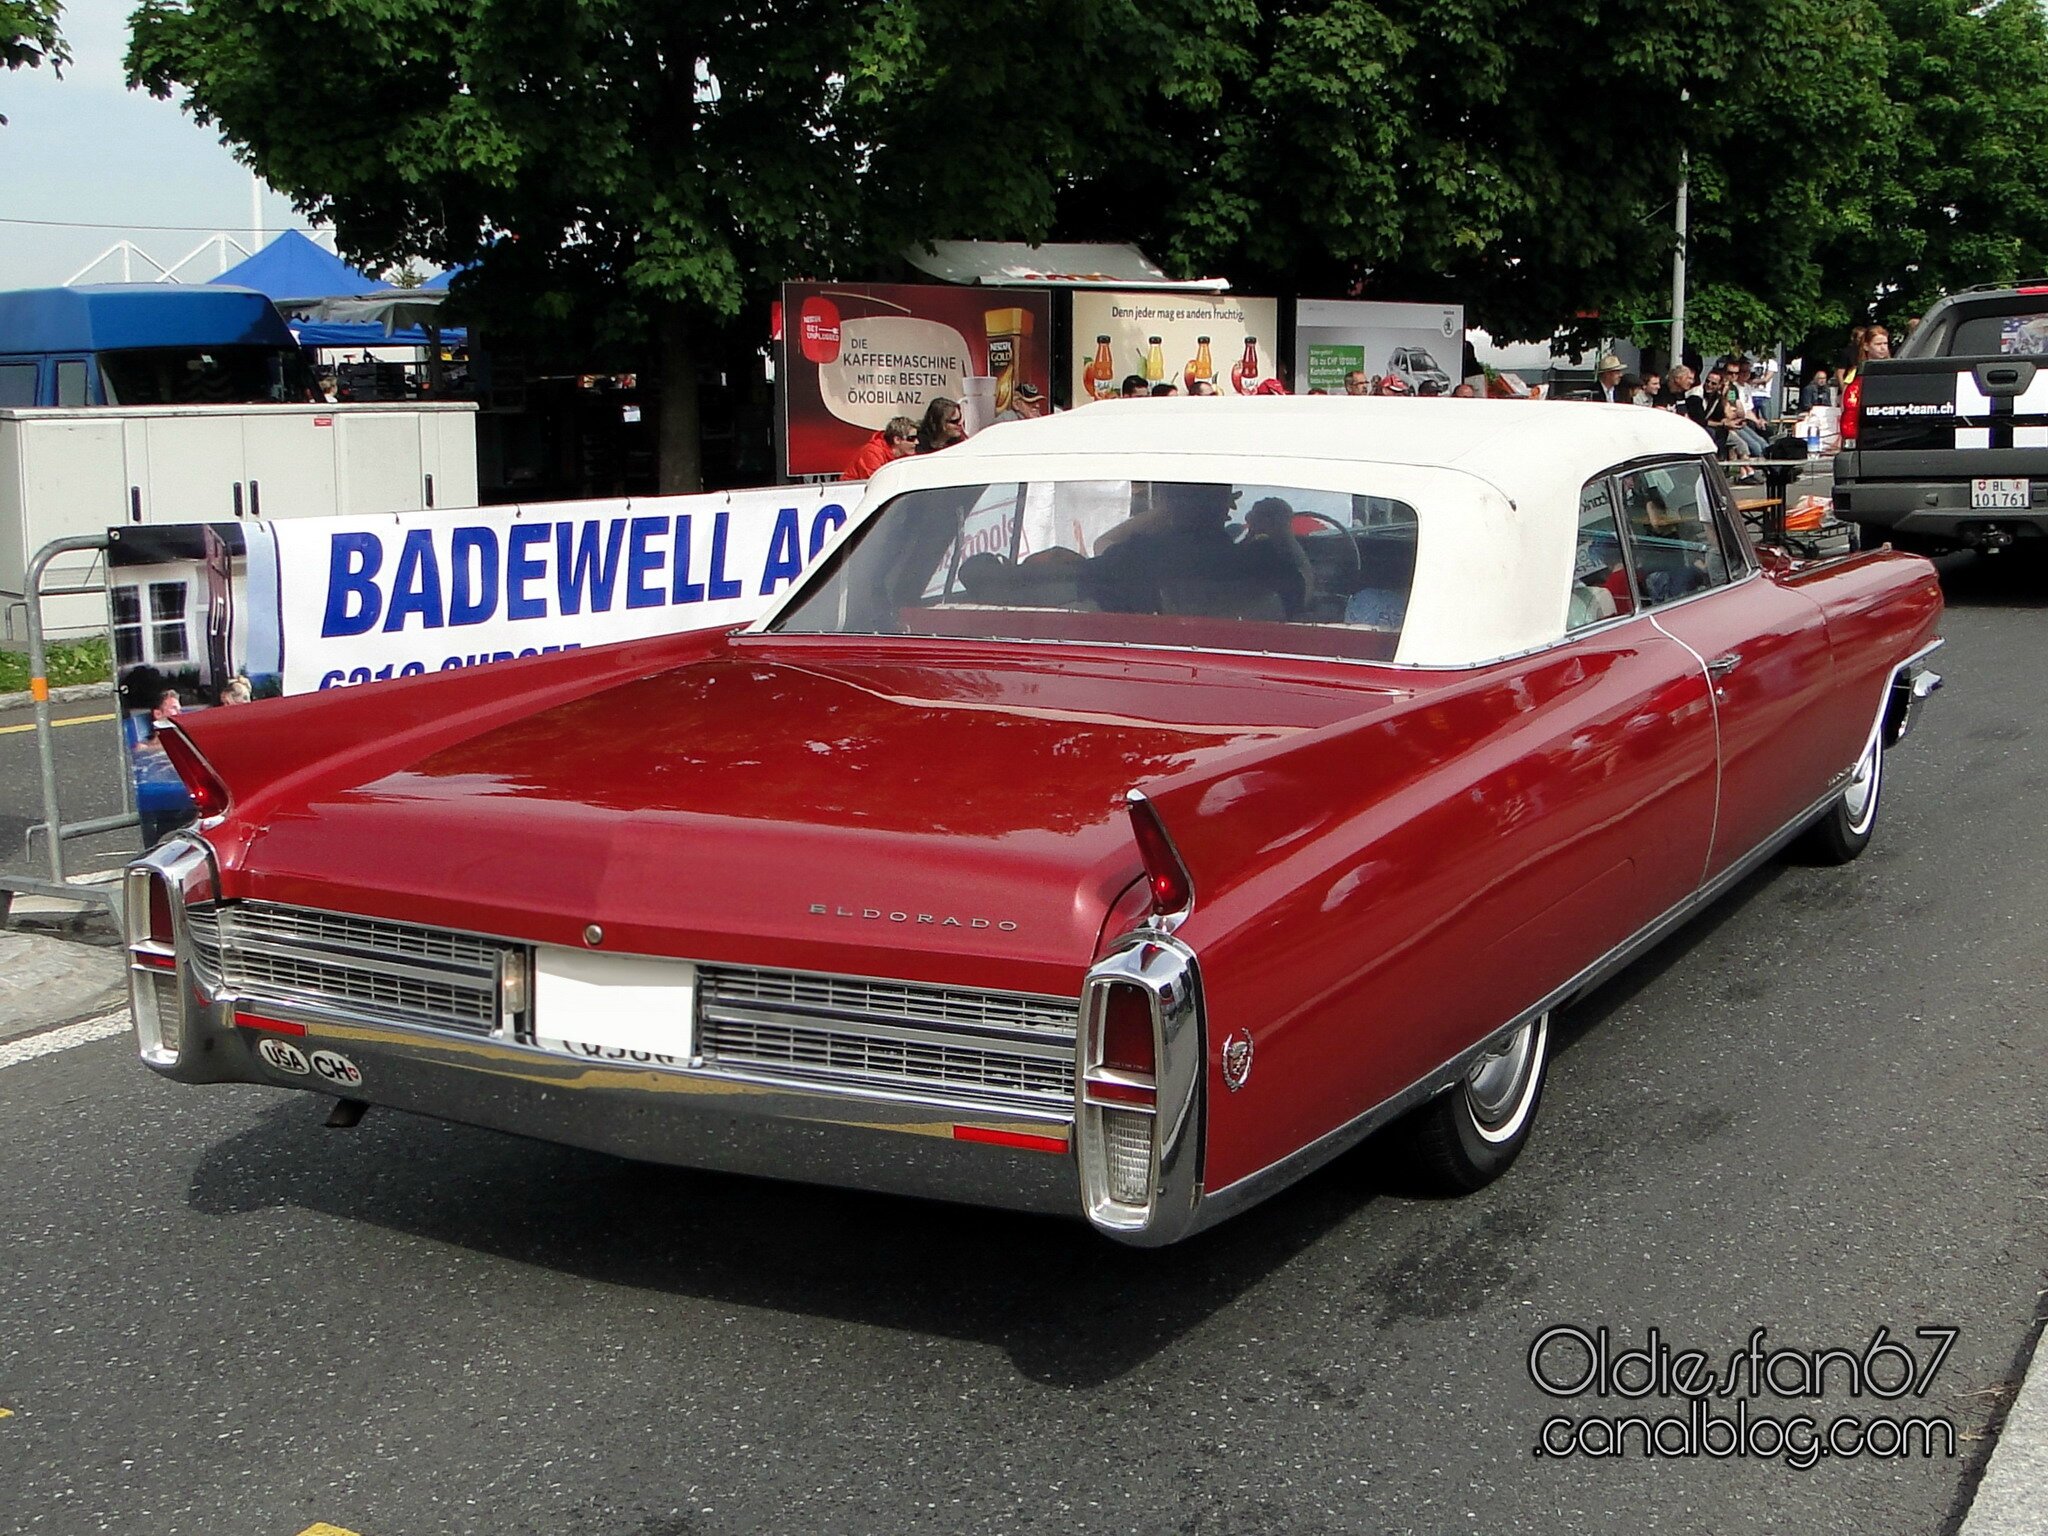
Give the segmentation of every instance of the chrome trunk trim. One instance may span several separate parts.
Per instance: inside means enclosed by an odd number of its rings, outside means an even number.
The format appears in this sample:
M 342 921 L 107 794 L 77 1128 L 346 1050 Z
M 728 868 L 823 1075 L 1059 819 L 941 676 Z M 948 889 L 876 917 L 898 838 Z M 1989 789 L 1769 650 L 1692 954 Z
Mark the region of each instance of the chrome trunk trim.
M 864 1089 L 906 1098 L 1048 1110 L 1064 1115 L 1072 1105 L 1077 1005 L 1071 1000 L 812 974 L 707 966 L 698 967 L 697 1052 L 703 1070 L 735 1073 L 751 1080 Z
M 370 1020 L 410 1023 L 472 1035 L 491 1035 L 500 1027 L 500 979 L 505 955 L 523 953 L 524 946 L 424 926 L 245 900 L 191 909 L 187 914 L 195 972 L 211 986 L 260 1007 L 304 1008 Z

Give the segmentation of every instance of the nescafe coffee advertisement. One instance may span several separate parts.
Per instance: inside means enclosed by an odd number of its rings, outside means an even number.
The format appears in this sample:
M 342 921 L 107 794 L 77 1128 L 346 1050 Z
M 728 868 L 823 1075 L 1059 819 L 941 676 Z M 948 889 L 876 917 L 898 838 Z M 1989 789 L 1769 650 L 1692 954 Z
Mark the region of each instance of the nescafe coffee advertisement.
M 935 397 L 961 401 L 976 379 L 975 392 L 992 397 L 991 416 L 1008 409 L 1017 386 L 1027 382 L 1049 393 L 1049 297 L 1042 292 L 941 285 L 876 285 L 795 283 L 784 285 L 780 369 L 785 416 L 786 472 L 791 475 L 840 475 L 874 434 L 896 415 L 920 420 Z

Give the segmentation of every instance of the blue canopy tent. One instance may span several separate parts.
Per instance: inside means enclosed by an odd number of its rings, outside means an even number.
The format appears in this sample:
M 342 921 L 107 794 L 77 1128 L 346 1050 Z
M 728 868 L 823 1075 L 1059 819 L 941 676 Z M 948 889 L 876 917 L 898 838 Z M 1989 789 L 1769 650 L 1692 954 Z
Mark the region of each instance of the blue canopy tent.
M 329 322 L 293 319 L 288 324 L 302 347 L 353 349 L 376 347 L 424 347 L 432 345 L 434 340 L 423 327 L 406 327 L 387 333 L 380 322 Z M 466 344 L 467 332 L 463 327 L 439 330 L 438 339 L 443 346 Z
M 259 251 L 210 281 L 215 284 L 253 288 L 267 295 L 287 312 L 298 302 L 345 296 L 367 295 L 384 291 L 388 288 L 321 247 L 296 230 L 287 230 Z

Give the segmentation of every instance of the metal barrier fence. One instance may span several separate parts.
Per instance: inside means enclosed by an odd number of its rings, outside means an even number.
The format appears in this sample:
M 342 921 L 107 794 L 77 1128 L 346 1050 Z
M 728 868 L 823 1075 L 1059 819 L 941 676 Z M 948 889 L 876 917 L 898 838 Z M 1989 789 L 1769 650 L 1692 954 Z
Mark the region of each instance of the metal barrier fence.
M 124 774 L 130 804 L 124 812 L 64 823 L 59 805 L 42 606 L 44 597 L 85 595 L 103 589 L 91 586 L 43 587 L 42 578 L 50 563 L 62 554 L 93 550 L 104 556 L 109 544 L 105 534 L 62 537 L 43 546 L 28 564 L 22 601 L 26 610 L 30 680 L 40 778 L 43 821 L 29 828 L 29 845 L 40 830 L 47 846 L 48 878 L 0 871 L 0 924 L 5 922 L 16 894 L 30 894 L 103 905 L 118 919 L 121 915 L 120 881 L 99 885 L 71 880 L 65 871 L 64 841 L 140 825 L 133 803 L 132 781 Z

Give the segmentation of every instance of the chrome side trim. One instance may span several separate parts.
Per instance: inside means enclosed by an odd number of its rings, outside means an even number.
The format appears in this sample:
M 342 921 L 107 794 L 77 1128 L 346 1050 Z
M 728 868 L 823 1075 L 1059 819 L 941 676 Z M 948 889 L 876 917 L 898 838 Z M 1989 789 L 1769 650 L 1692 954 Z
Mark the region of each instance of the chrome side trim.
M 1925 658 L 1945 644 L 1945 639 L 1937 638 L 1893 669 L 1886 693 L 1887 704 L 1881 716 L 1885 746 L 1897 746 L 1910 732 L 1926 699 L 1943 685 L 1943 677 L 1924 665 Z
M 1197 959 L 1187 944 L 1156 930 L 1142 928 L 1092 967 L 1084 986 L 1074 1102 L 1074 1147 L 1079 1165 L 1083 1209 L 1090 1223 L 1106 1235 L 1135 1246 L 1155 1247 L 1173 1243 L 1193 1230 L 1200 1193 L 1202 1140 L 1201 1091 L 1206 1063 L 1206 1026 Z M 1150 1200 L 1143 1208 L 1114 1200 L 1109 1187 L 1104 1113 L 1145 1113 L 1127 1104 L 1108 1105 L 1091 1100 L 1088 1079 L 1102 1067 L 1098 1051 L 1111 986 L 1130 985 L 1151 995 L 1155 1030 L 1155 1069 Z

